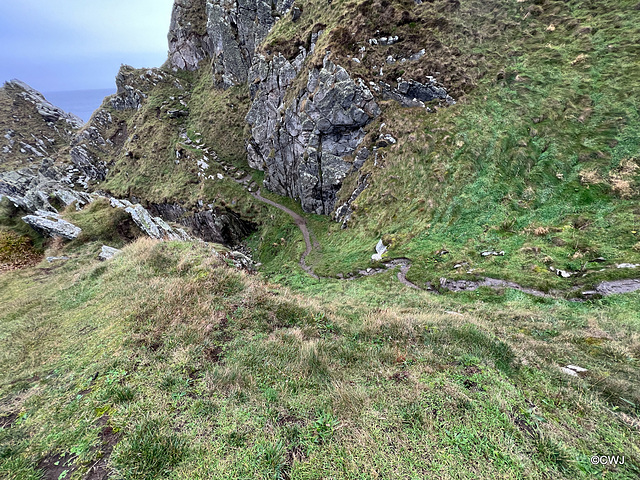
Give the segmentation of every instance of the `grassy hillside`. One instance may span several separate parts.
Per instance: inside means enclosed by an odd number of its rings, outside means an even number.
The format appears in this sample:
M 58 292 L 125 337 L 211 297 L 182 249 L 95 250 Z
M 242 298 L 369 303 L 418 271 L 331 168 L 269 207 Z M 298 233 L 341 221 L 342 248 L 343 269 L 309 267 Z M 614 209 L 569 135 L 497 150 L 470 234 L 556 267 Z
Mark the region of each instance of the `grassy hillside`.
M 355 202 L 355 215 L 346 230 L 326 216 L 304 215 L 296 202 L 261 190 L 262 196 L 305 217 L 313 247 L 306 261 L 321 278 L 312 278 L 299 265 L 307 244 L 293 217 L 252 195 L 264 174 L 248 170 L 244 153 L 248 87 L 214 90 L 209 69 L 175 74 L 185 89 L 177 87 L 172 73 L 148 91 L 140 110 L 116 111 L 104 103 L 114 122 L 103 135 L 113 142 L 103 150 L 110 172 L 105 182 L 95 187 L 117 196 L 155 203 L 178 201 L 188 208 L 211 204 L 232 209 L 260 226 L 246 242 L 262 265 L 256 274 L 235 269 L 218 246 L 195 242 L 155 242 L 142 238 L 127 216 L 99 201 L 77 212 L 72 206 L 61 214 L 84 230 L 75 242 L 46 241 L 18 220 L 21 213 L 4 201 L 0 216 L 0 475 L 10 480 L 64 479 L 256 479 L 634 479 L 640 477 L 640 292 L 576 302 L 558 298 L 537 298 L 509 288 L 458 293 L 417 291 L 398 282 L 396 269 L 348 281 L 335 278 L 376 265 L 370 259 L 379 238 L 390 247 L 385 259 L 405 257 L 412 263 L 406 278 L 420 287 L 446 279 L 502 278 L 571 297 L 605 279 L 640 278 L 640 268 L 617 268 L 620 263 L 640 264 L 640 140 L 638 39 L 640 35 L 640 6 L 634 1 L 478 0 L 459 1 L 304 0 L 298 22 L 286 15 L 274 28 L 261 50 L 267 56 L 281 50 L 291 57 L 317 30 L 325 30 L 308 64 L 317 64 L 329 49 L 335 61 L 368 82 L 435 75 L 458 101 L 447 108 L 406 109 L 382 100 L 383 115 L 367 127 L 367 146 L 372 147 L 381 133 L 398 139 L 363 166 L 371 184 Z M 95 259 L 103 243 L 124 249 L 123 254 L 104 264 Z M 625 456 L 623 466 L 592 465 L 592 455 Z M 368 39 L 398 35 L 392 46 L 371 45 Z M 347 178 L 340 200 L 349 198 L 358 178 Z M 561 370 L 570 364 L 587 369 L 576 377 Z M 414 62 L 399 61 L 424 48 L 427 54 Z M 70 257 L 49 263 L 42 256 Z
M 407 256 L 414 261 L 408 277 L 420 285 L 443 277 L 470 278 L 487 275 L 504 278 L 545 289 L 566 289 L 578 284 L 587 286 L 606 278 L 638 275 L 635 271 L 615 268 L 619 263 L 640 263 L 640 211 L 638 205 L 640 178 L 640 120 L 638 108 L 640 68 L 636 61 L 640 14 L 635 2 L 513 2 L 436 2 L 415 6 L 413 2 L 385 5 L 417 15 L 439 15 L 444 20 L 433 27 L 427 22 L 388 24 L 380 34 L 396 32 L 404 41 L 390 47 L 376 47 L 386 55 L 414 44 L 409 29 L 427 29 L 422 38 L 438 37 L 440 48 L 459 48 L 460 54 L 450 54 L 450 64 L 432 66 L 458 99 L 458 104 L 433 114 L 388 103 L 381 118 L 369 127 L 371 132 L 391 133 L 399 142 L 381 151 L 377 167 L 367 162 L 363 171 L 371 173 L 370 186 L 356 202 L 356 214 L 349 230 L 327 221 L 314 219 L 316 235 L 322 245 L 309 258 L 319 274 L 333 276 L 368 266 L 373 247 L 382 236 L 391 247 L 388 257 Z M 353 40 L 352 56 L 372 33 L 354 20 L 348 23 Z M 356 4 L 336 3 L 331 9 L 363 9 L 370 1 Z M 429 70 L 420 65 L 406 68 L 408 74 L 427 74 Z M 570 279 L 560 279 L 550 267 L 575 273 Z M 481 257 L 482 251 L 506 251 L 503 257 Z M 462 89 L 455 81 L 464 74 L 474 75 Z M 283 25 L 271 35 L 285 39 L 288 34 Z M 360 65 L 366 65 L 372 48 L 366 43 L 367 52 Z M 352 191 L 347 185 L 340 194 L 347 199 Z M 272 270 L 276 273 L 283 258 L 277 258 Z M 338 59 L 346 57 L 343 50 L 338 50 Z M 426 56 L 433 60 L 441 51 Z M 385 1 L 375 11 L 384 11 Z
M 386 478 L 637 478 L 640 459 L 637 407 L 640 403 L 638 296 L 611 299 L 592 306 L 554 302 L 539 304 L 514 295 L 503 305 L 462 302 L 407 291 L 389 280 L 383 291 L 370 284 L 343 283 L 333 302 L 299 295 L 227 266 L 204 245 L 140 240 L 126 248 L 123 255 L 105 264 L 94 260 L 101 244 L 89 243 L 74 251 L 69 262 L 40 265 L 0 276 L 0 446 L 0 476 L 9 479 L 84 478 L 86 471 L 104 473 L 112 468 L 116 478 L 230 479 L 235 478 Z M 588 459 L 595 454 L 625 456 L 624 466 L 594 468 Z M 570 363 L 589 369 L 583 378 L 569 377 L 558 369 Z

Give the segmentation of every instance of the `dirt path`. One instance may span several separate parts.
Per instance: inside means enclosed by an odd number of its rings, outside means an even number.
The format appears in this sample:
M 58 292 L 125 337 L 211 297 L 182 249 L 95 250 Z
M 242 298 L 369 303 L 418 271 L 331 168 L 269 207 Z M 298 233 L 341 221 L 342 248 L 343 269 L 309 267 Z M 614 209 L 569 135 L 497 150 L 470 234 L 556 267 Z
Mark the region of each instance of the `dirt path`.
M 277 208 L 291 216 L 298 227 L 302 232 L 306 248 L 301 257 L 299 263 L 301 267 L 311 276 L 316 279 L 320 278 L 313 270 L 312 268 L 306 264 L 306 259 L 313 249 L 310 232 L 307 226 L 306 221 L 303 217 L 286 207 L 271 200 L 265 198 L 260 195 L 260 189 L 255 192 L 250 192 L 253 197 L 260 201 L 268 204 Z
M 507 288 L 514 289 L 541 298 L 564 299 L 563 293 L 579 292 L 579 288 L 568 292 L 556 291 L 546 292 L 522 286 L 514 282 L 486 277 L 476 281 L 455 281 L 441 278 L 439 288 L 455 292 L 472 291 L 484 286 L 497 290 Z M 300 215 L 288 208 L 271 200 L 261 197 L 259 189 L 255 192 L 250 192 L 254 198 L 281 210 L 291 216 L 303 235 L 306 248 L 299 261 L 301 268 L 315 279 L 326 278 L 318 276 L 314 271 L 312 267 L 306 264 L 306 259 L 314 247 L 318 248 L 318 242 L 314 238 L 314 245 L 311 241 L 311 234 L 304 218 Z M 408 258 L 398 258 L 383 263 L 383 268 L 371 268 L 359 271 L 357 275 L 346 278 L 350 280 L 380 274 L 392 269 L 399 268 L 397 276 L 399 282 L 408 287 L 417 290 L 432 290 L 428 284 L 426 289 L 420 287 L 407 279 L 406 276 L 412 264 Z M 581 292 L 585 299 L 597 296 L 605 296 L 614 294 L 629 293 L 640 290 L 640 279 L 605 281 L 598 284 L 594 290 Z M 577 297 L 576 301 L 583 300 Z
M 581 292 L 583 299 L 599 296 L 634 292 L 640 290 L 640 279 L 605 281 L 598 284 L 593 290 L 580 292 L 580 287 L 565 292 L 559 291 L 546 292 L 522 286 L 514 282 L 486 277 L 475 281 L 440 279 L 439 290 L 446 290 L 455 292 L 470 291 L 476 290 L 480 287 L 488 287 L 496 290 L 510 288 L 535 296 L 543 298 L 566 299 L 565 294 L 570 293 Z M 235 182 L 239 184 L 257 200 L 281 210 L 291 217 L 302 233 L 305 244 L 305 250 L 300 257 L 299 265 L 307 274 L 316 279 L 331 278 L 318 276 L 311 266 L 307 265 L 306 260 L 314 248 L 319 248 L 320 244 L 308 227 L 305 218 L 283 205 L 261 196 L 259 186 L 252 180 L 252 175 L 220 160 L 215 153 L 207 151 Z M 416 290 L 438 292 L 428 283 L 425 289 L 408 280 L 406 276 L 412 264 L 408 258 L 398 258 L 382 263 L 381 267 L 367 269 L 359 271 L 357 275 L 353 275 L 342 279 L 351 280 L 380 274 L 392 269 L 399 268 L 397 276 L 399 282 L 408 287 Z M 583 300 L 577 297 L 576 301 Z

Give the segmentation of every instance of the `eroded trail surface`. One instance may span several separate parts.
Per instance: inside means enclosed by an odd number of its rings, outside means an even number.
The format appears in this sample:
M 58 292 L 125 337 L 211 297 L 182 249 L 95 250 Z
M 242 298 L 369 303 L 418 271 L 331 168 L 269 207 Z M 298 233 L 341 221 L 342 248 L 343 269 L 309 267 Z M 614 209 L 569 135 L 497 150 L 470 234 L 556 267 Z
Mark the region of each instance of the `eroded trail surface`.
M 271 200 L 265 198 L 260 195 L 260 189 L 255 192 L 251 192 L 252 196 L 258 200 L 281 210 L 290 215 L 302 233 L 306 247 L 300 259 L 299 264 L 308 274 L 314 278 L 319 279 L 319 276 L 314 272 L 312 268 L 306 264 L 306 259 L 313 249 L 310 232 L 307 226 L 306 221 L 303 217 L 286 207 Z
M 593 290 L 581 291 L 580 287 L 565 291 L 555 291 L 545 292 L 531 288 L 522 286 L 514 282 L 486 277 L 476 281 L 440 279 L 439 289 L 457 292 L 476 290 L 481 287 L 489 287 L 497 290 L 507 288 L 514 289 L 533 296 L 544 298 L 566 299 L 566 294 L 580 292 L 585 300 L 592 297 L 635 292 L 640 290 L 640 279 L 635 279 L 604 281 L 598 284 Z M 305 244 L 305 250 L 302 254 L 299 263 L 301 267 L 307 274 L 316 279 L 324 278 L 328 279 L 333 277 L 320 277 L 305 261 L 314 248 L 319 248 L 319 244 L 308 227 L 305 218 L 283 205 L 262 196 L 259 187 L 252 179 L 251 175 L 221 160 L 212 152 L 207 152 L 213 155 L 215 161 L 223 167 L 235 182 L 241 185 L 257 200 L 281 210 L 291 217 L 302 233 Z M 398 258 L 381 263 L 380 267 L 361 270 L 356 274 L 347 277 L 339 276 L 341 280 L 354 280 L 359 278 L 381 274 L 389 270 L 399 268 L 397 276 L 399 282 L 408 287 L 416 290 L 438 292 L 429 283 L 423 288 L 408 280 L 406 276 L 412 264 L 408 258 Z

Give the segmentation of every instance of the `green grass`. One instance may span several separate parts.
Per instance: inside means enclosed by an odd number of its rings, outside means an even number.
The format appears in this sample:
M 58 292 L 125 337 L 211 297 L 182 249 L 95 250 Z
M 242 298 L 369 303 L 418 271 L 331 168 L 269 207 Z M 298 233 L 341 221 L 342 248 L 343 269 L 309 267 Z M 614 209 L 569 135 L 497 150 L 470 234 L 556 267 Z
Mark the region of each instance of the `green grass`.
M 328 221 L 310 221 L 322 246 L 308 258 L 319 275 L 333 276 L 366 268 L 375 243 L 382 237 L 391 245 L 388 257 L 408 256 L 414 262 L 408 278 L 417 284 L 448 278 L 498 277 L 543 289 L 566 290 L 578 284 L 587 287 L 604 279 L 638 275 L 636 271 L 615 269 L 618 263 L 640 263 L 640 214 L 637 205 L 639 191 L 640 125 L 637 100 L 640 72 L 634 58 L 639 15 L 632 2 L 546 2 L 507 4 L 503 10 L 493 3 L 467 2 L 449 16 L 449 26 L 439 31 L 443 45 L 455 45 L 466 53 L 444 69 L 443 76 L 467 72 L 468 52 L 480 57 L 474 89 L 467 89 L 457 105 L 431 114 L 386 103 L 382 118 L 370 127 L 375 132 L 382 121 L 399 143 L 382 151 L 381 167 L 365 164 L 363 172 L 372 173 L 371 186 L 358 198 L 353 222 L 346 231 Z M 552 267 L 578 273 L 569 280 L 560 278 L 548 268 Z M 505 251 L 505 257 L 481 257 L 485 250 Z M 458 37 L 463 29 L 478 33 L 464 40 Z M 604 265 L 589 262 L 603 256 Z M 352 191 L 340 192 L 345 199 Z M 487 16 L 497 16 L 492 24 Z
M 83 228 L 83 236 L 74 242 L 48 244 L 17 221 L 20 213 L 3 204 L 2 229 L 31 233 L 35 246 L 71 259 L 0 274 L 0 471 L 0 478 L 35 479 L 57 462 L 67 478 L 80 479 L 97 461 L 122 479 L 320 479 L 637 478 L 640 473 L 640 369 L 640 292 L 581 303 L 535 298 L 511 289 L 436 295 L 402 287 L 394 271 L 353 281 L 309 278 L 297 265 L 305 246 L 299 229 L 284 212 L 258 203 L 231 179 L 204 181 L 197 178 L 199 151 L 179 138 L 182 131 L 216 149 L 222 160 L 244 170 L 243 117 L 249 101 L 245 87 L 214 91 L 207 74 L 179 73 L 188 91 L 179 91 L 169 82 L 154 89 L 139 112 L 112 112 L 115 130 L 125 124 L 130 140 L 114 151 L 110 176 L 102 187 L 120 197 L 136 196 L 150 202 L 179 201 L 190 207 L 200 200 L 235 209 L 261 226 L 247 241 L 262 265 L 260 275 L 233 270 L 204 243 L 158 243 L 140 238 L 124 217 L 101 201 L 64 216 Z M 389 247 L 388 258 L 407 256 L 413 261 L 407 278 L 418 284 L 444 278 L 500 277 L 543 289 L 565 289 L 638 273 L 614 268 L 620 262 L 640 263 L 640 211 L 637 207 L 639 143 L 637 44 L 639 19 L 634 1 L 480 1 L 465 2 L 347 2 L 305 2 L 299 25 L 286 18 L 271 31 L 265 49 L 302 42 L 318 22 L 327 26 L 311 65 L 329 48 L 344 65 L 352 47 L 373 37 L 383 15 L 389 31 L 406 39 L 389 49 L 368 49 L 361 66 L 350 65 L 354 75 L 370 80 L 371 68 L 388 54 L 403 55 L 421 38 L 432 53 L 404 73 L 419 80 L 435 71 L 460 102 L 432 114 L 383 102 L 384 115 L 370 126 L 369 139 L 383 123 L 399 143 L 382 150 L 379 165 L 365 164 L 372 185 L 358 198 L 353 222 L 346 231 L 326 217 L 305 216 L 319 245 L 306 260 L 320 275 L 330 277 L 368 267 L 373 248 L 381 237 Z M 103 264 L 95 259 L 102 243 L 124 248 L 124 255 Z M 624 466 L 591 466 L 591 455 L 625 455 Z M 180 106 L 180 96 L 189 105 L 190 117 L 168 120 L 165 110 Z M 589 370 L 583 377 L 571 378 L 559 369 L 573 363 Z M 262 194 L 300 213 L 297 203 L 262 190 Z M 567 281 L 549 272 L 549 266 L 579 273 Z M 488 249 L 506 252 L 501 257 L 482 257 Z M 212 161 L 207 174 L 225 173 Z M 384 80 L 398 75 L 398 66 L 388 69 Z M 177 148 L 187 155 L 176 163 Z M 354 42 L 340 42 L 354 32 Z
M 79 478 L 107 451 L 108 466 L 118 478 L 136 479 L 159 478 L 367 478 L 594 478 L 635 478 L 638 474 L 638 408 L 640 404 L 638 295 L 629 295 L 585 305 L 551 301 L 537 302 L 515 292 L 496 304 L 409 293 L 390 279 L 376 277 L 363 281 L 319 284 L 300 295 L 228 267 L 204 245 L 138 240 L 113 262 L 96 262 L 97 244 L 88 243 L 65 262 L 0 275 L 0 413 L 0 417 L 12 416 L 12 426 L 0 428 L 0 475 L 9 479 L 36 478 L 45 458 L 67 458 L 68 478 Z M 594 454 L 625 455 L 625 465 L 614 469 L 590 466 L 589 457 Z M 558 368 L 570 363 L 588 368 L 588 375 L 580 379 L 567 378 Z M 105 432 L 113 432 L 116 443 L 107 449 Z

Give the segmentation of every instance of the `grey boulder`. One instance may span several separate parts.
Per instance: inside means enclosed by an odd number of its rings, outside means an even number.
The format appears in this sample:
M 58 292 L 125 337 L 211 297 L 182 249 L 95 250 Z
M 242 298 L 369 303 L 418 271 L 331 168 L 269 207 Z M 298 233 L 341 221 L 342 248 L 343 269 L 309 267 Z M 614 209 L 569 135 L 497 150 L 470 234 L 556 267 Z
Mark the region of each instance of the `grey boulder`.
M 81 234 L 81 229 L 69 222 L 62 219 L 59 214 L 40 210 L 37 210 L 34 215 L 27 215 L 21 219 L 37 230 L 48 236 L 55 237 L 61 237 L 70 240 L 76 239 Z
M 101 250 L 100 254 L 98 255 L 98 259 L 101 261 L 105 261 L 109 260 L 122 253 L 122 251 L 118 249 L 104 245 Z

